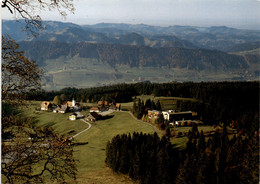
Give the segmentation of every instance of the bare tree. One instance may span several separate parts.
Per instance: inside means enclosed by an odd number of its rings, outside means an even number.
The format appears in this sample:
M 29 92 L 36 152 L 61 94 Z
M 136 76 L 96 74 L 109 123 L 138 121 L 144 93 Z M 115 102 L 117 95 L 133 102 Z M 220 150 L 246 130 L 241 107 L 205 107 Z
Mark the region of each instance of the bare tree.
M 8 36 L 2 38 L 2 99 L 6 101 L 12 102 L 16 101 L 20 102 L 25 99 L 25 94 L 31 90 L 36 90 L 40 89 L 41 85 L 41 77 L 42 71 L 34 61 L 31 61 L 25 57 L 23 52 L 19 50 L 19 45 L 13 40 Z
M 59 183 L 64 183 L 66 176 L 71 178 L 76 179 L 76 163 L 73 157 L 73 152 L 72 147 L 70 144 L 70 140 L 57 135 L 49 128 L 32 127 L 30 123 L 33 123 L 34 119 L 22 118 L 18 118 L 12 115 L 11 116 L 2 118 L 3 124 L 9 124 L 9 128 L 4 130 L 4 135 L 8 132 L 13 135 L 12 141 L 6 141 L 2 142 L 2 160 L 1 164 L 2 168 L 2 182 L 7 183 L 44 183 L 47 181 L 56 181 Z
M 36 127 L 34 121 L 29 118 L 18 117 L 12 114 L 13 111 L 5 106 L 2 110 L 2 137 L 5 137 L 2 141 L 2 160 L 1 164 L 2 182 L 9 183 L 44 183 L 46 179 L 60 183 L 65 182 L 65 177 L 76 178 L 76 163 L 73 157 L 73 150 L 69 139 L 60 136 L 54 133 L 52 129 Z M 41 89 L 40 80 L 42 72 L 34 61 L 31 61 L 25 57 L 23 52 L 19 50 L 19 45 L 8 36 L 2 38 L 2 98 L 4 103 L 8 103 L 16 101 L 20 102 L 24 100 L 25 94 L 31 90 Z M 26 29 L 34 35 L 38 30 L 42 28 L 41 18 L 37 13 L 38 10 L 57 10 L 62 16 L 66 16 L 66 11 L 74 11 L 73 0 L 2 0 L 2 8 L 6 8 L 18 18 L 21 17 L 25 19 L 26 23 Z
M 25 29 L 30 32 L 34 35 L 37 35 L 37 31 L 40 29 L 43 29 L 41 18 L 38 13 L 38 12 L 42 10 L 46 10 L 50 11 L 57 10 L 62 17 L 66 17 L 67 16 L 67 12 L 74 12 L 74 9 L 73 0 L 2 0 L 2 8 L 7 8 L 12 15 L 13 13 L 16 18 L 22 18 L 26 21 L 26 25 Z

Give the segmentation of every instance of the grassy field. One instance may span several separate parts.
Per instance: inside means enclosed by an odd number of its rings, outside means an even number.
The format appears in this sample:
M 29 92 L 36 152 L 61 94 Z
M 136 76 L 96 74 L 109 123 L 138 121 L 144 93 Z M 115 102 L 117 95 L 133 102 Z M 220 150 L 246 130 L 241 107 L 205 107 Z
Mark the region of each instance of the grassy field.
M 93 123 L 90 129 L 76 137 L 73 141 L 76 143 L 85 143 L 80 145 L 74 146 L 74 155 L 77 160 L 78 177 L 77 182 L 80 183 L 94 183 L 92 184 L 101 183 L 134 183 L 128 176 L 117 174 L 105 166 L 105 155 L 106 143 L 118 134 L 138 132 L 149 133 L 154 133 L 154 129 L 150 126 L 137 120 L 133 119 L 129 113 L 125 111 L 114 112 L 105 120 L 101 120 Z M 55 132 L 69 136 L 72 136 L 88 127 L 88 125 L 80 120 L 72 121 L 68 120 L 68 116 L 72 113 L 58 114 L 50 112 L 35 111 L 36 107 L 40 107 L 41 102 L 30 102 L 29 106 L 22 109 L 27 116 L 32 116 L 36 118 L 38 126 L 50 126 L 54 128 Z M 181 149 L 186 148 L 187 137 L 182 137 L 178 138 L 171 138 L 171 142 Z M 174 129 L 177 132 L 188 132 L 191 127 L 179 127 Z M 126 103 L 121 105 L 123 109 L 131 109 L 133 103 Z M 169 99 L 169 101 L 179 99 L 179 98 L 168 98 L 160 97 L 155 99 L 165 100 Z M 198 130 L 211 130 L 211 127 L 205 127 L 201 126 Z M 86 115 L 89 111 L 83 111 L 82 114 Z M 70 179 L 67 183 L 74 183 Z M 94 104 L 84 104 L 84 105 L 91 106 Z M 193 99 L 185 99 L 189 101 Z
M 38 107 L 40 107 L 41 102 L 31 102 L 29 106 L 28 107 L 24 107 L 23 110 L 24 114 L 27 116 L 35 117 L 37 122 L 37 126 L 49 127 L 53 127 L 55 132 L 63 135 L 70 136 L 74 135 L 75 134 L 88 127 L 88 125 L 78 120 L 76 121 L 70 121 L 69 119 L 69 115 L 73 113 L 60 114 L 58 113 L 40 111 L 34 110 Z
M 86 143 L 83 145 L 79 145 L 74 147 L 74 153 L 75 157 L 78 161 L 77 165 L 78 171 L 78 182 L 82 183 L 133 183 L 127 176 L 119 175 L 113 172 L 105 166 L 105 155 L 106 143 L 118 134 L 138 132 L 151 133 L 155 133 L 152 127 L 143 123 L 141 123 L 132 118 L 128 112 L 115 112 L 110 115 L 110 118 L 93 123 L 91 128 L 74 139 L 74 142 Z M 58 133 L 72 136 L 78 132 L 88 127 L 88 125 L 83 122 L 79 120 L 73 121 L 67 120 L 70 113 L 62 114 L 58 114 L 50 112 L 35 112 L 35 108 L 40 106 L 40 102 L 32 102 L 30 106 L 26 108 L 23 108 L 23 112 L 28 116 L 33 116 L 38 120 L 37 125 L 42 126 L 51 126 Z M 81 112 L 84 114 L 88 114 L 87 110 L 86 112 Z

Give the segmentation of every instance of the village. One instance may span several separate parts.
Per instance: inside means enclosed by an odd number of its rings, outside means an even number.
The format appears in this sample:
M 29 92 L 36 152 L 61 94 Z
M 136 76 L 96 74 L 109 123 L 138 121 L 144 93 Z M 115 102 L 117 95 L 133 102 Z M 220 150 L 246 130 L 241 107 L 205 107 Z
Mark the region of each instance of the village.
M 121 105 L 122 104 L 116 103 L 109 103 L 106 101 L 98 101 L 96 105 L 89 110 L 89 114 L 86 116 L 81 113 L 82 109 L 82 108 L 79 102 L 76 102 L 73 98 L 72 101 L 63 101 L 60 105 L 56 105 L 53 103 L 47 101 L 43 101 L 41 104 L 41 111 L 46 111 L 56 113 L 62 113 L 60 114 L 70 113 L 69 117 L 68 115 L 69 120 L 74 121 L 78 119 L 83 119 L 89 122 L 94 122 L 100 119 L 102 119 L 102 116 L 104 116 L 115 111 L 120 111 Z
M 121 104 L 119 103 L 113 102 L 109 103 L 108 101 L 97 101 L 96 105 L 92 106 L 89 110 L 89 111 L 88 115 L 83 115 L 81 112 L 83 111 L 82 107 L 79 102 L 76 102 L 73 98 L 72 101 L 63 101 L 60 105 L 56 105 L 52 102 L 44 101 L 41 104 L 41 111 L 46 111 L 56 113 L 60 113 L 62 114 L 69 113 L 68 119 L 72 121 L 74 121 L 78 119 L 83 119 L 88 122 L 94 122 L 99 120 L 103 118 L 102 117 L 107 115 L 115 111 L 121 111 Z M 162 111 L 154 110 L 148 110 L 147 113 L 147 117 L 151 120 L 156 120 L 160 118 L 160 117 L 164 117 L 163 118 L 164 123 L 167 123 L 170 127 L 177 126 L 191 126 L 193 123 L 198 124 L 202 124 L 202 122 L 196 120 L 197 116 L 197 113 L 195 112 L 190 111 L 178 112 L 175 110 L 166 110 Z

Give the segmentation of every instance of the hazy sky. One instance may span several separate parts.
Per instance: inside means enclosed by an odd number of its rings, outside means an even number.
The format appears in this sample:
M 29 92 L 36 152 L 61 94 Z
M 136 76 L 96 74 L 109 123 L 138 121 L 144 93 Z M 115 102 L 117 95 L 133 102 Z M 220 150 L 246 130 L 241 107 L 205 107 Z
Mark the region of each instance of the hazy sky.
M 65 21 L 80 24 L 93 24 L 102 22 L 117 23 L 127 23 L 138 24 L 142 23 L 146 24 L 166 26 L 171 25 L 194 25 L 203 26 L 224 25 L 232 27 L 260 29 L 260 0 L 74 0 L 75 8 L 76 9 L 74 14 L 68 14 L 68 15 Z M 41 12 L 41 16 L 43 20 L 55 20 L 62 21 L 62 19 L 57 12 Z M 5 11 L 2 11 L 2 18 L 6 19 L 6 18 L 10 19 L 10 14 Z

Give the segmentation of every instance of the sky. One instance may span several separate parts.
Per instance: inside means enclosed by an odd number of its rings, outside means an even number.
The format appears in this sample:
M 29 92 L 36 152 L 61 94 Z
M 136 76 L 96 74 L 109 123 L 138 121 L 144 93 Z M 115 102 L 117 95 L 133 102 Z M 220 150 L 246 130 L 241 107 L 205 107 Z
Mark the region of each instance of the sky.
M 67 19 L 64 19 L 55 12 L 39 12 L 43 20 L 52 20 L 70 22 L 83 25 L 90 24 L 94 24 L 103 22 L 108 23 L 119 23 L 142 24 L 165 26 L 174 25 L 208 26 L 226 26 L 238 28 L 259 29 L 260 31 L 260 0 L 74 0 L 75 11 L 74 14 L 68 13 Z M 11 19 L 13 16 L 5 10 L 2 10 L 2 19 Z

